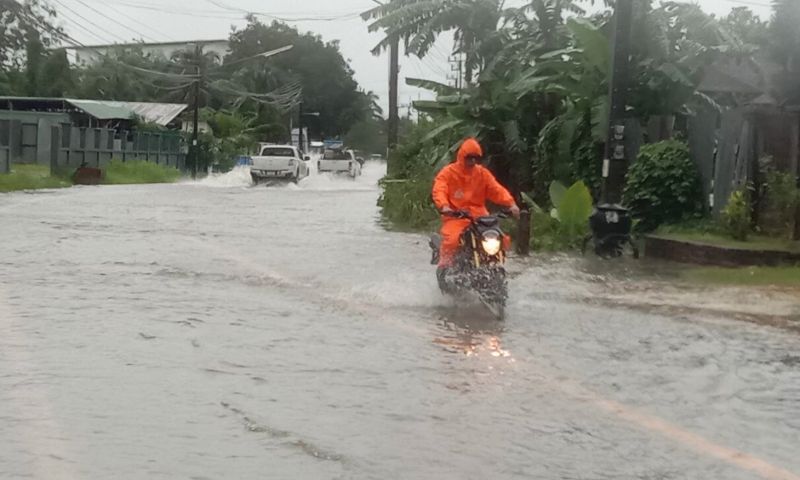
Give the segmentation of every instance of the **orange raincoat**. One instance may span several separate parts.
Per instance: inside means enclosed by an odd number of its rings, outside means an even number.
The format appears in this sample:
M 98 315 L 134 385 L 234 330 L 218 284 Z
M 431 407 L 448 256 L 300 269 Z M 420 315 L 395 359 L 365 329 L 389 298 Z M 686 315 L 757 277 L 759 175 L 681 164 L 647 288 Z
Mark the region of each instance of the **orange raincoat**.
M 489 215 L 486 205 L 487 200 L 501 206 L 509 208 L 517 204 L 511 194 L 498 182 L 490 171 L 481 165 L 467 166 L 466 159 L 469 155 L 483 156 L 482 148 L 475 138 L 467 138 L 458 151 L 456 161 L 442 169 L 435 179 L 432 194 L 434 203 L 439 210 L 448 207 L 456 211 L 463 210 L 469 212 L 470 216 L 477 217 Z M 450 266 L 458 248 L 460 236 L 470 224 L 470 220 L 442 216 L 440 263 L 440 267 Z

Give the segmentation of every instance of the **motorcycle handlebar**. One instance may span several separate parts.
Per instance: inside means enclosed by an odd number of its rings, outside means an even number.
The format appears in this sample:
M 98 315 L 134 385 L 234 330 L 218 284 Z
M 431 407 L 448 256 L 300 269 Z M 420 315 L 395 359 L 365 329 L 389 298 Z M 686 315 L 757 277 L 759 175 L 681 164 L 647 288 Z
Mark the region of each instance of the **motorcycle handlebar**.
M 475 220 L 467 211 L 461 210 L 445 212 L 439 212 L 443 215 L 459 219 L 464 219 Z M 505 219 L 510 217 L 513 215 L 509 209 L 505 209 L 493 215 L 501 219 Z

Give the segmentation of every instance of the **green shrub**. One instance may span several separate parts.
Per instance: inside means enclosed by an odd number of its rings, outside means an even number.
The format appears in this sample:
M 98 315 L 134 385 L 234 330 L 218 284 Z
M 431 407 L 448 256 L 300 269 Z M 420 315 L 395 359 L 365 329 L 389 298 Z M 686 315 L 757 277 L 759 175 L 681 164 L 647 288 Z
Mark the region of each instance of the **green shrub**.
M 433 229 L 438 221 L 439 216 L 432 201 L 431 193 L 433 178 L 422 178 L 402 180 L 392 180 L 388 179 L 381 182 L 383 191 L 378 203 L 382 210 L 382 217 L 394 227 L 404 230 L 428 230 Z
M 583 181 L 576 182 L 568 189 L 555 181 L 551 186 L 550 191 L 553 208 L 551 216 L 559 222 L 562 233 L 566 236 L 580 238 L 586 233 L 588 226 L 588 220 L 593 210 L 593 201 L 590 193 Z
M 634 217 L 639 221 L 639 225 L 643 230 L 650 231 L 662 224 L 677 222 L 700 211 L 701 193 L 699 175 L 690 158 L 687 145 L 679 141 L 671 140 L 643 146 L 637 160 L 630 168 L 624 193 L 625 202 L 630 208 Z
M 752 219 L 749 195 L 746 190 L 736 190 L 731 195 L 728 204 L 722 212 L 721 219 L 721 225 L 725 233 L 729 235 L 736 240 L 746 241 L 751 229 L 751 223 Z
M 588 220 L 593 210 L 592 198 L 587 187 L 582 181 L 578 181 L 568 189 L 558 182 L 552 182 L 549 189 L 550 199 L 553 207 L 549 214 L 534 206 L 532 221 L 531 246 L 534 250 L 557 251 L 578 247 L 588 231 Z
M 763 216 L 759 222 L 759 226 L 769 233 L 776 235 L 785 235 L 792 230 L 797 207 L 800 202 L 800 190 L 797 186 L 796 179 L 793 174 L 780 172 L 770 169 L 766 173 L 764 186 L 765 202 L 764 207 L 760 210 Z
M 180 171 L 174 168 L 149 162 L 141 161 L 136 161 L 122 162 L 114 159 L 105 169 L 104 184 L 137 184 L 160 183 L 169 183 L 174 182 L 180 178 Z
M 7 192 L 24 190 L 62 188 L 71 186 L 71 182 L 67 179 L 51 175 L 49 167 L 32 164 L 13 164 L 11 167 L 11 172 L 7 174 L 0 173 L 0 192 Z

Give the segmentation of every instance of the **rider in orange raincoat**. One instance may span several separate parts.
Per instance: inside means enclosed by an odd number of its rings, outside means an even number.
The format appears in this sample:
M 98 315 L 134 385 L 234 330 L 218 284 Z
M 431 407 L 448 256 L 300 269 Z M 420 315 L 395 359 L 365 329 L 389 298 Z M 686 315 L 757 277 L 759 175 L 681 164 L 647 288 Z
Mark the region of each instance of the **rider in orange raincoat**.
M 485 204 L 488 200 L 499 206 L 511 209 L 513 215 L 518 219 L 520 210 L 511 194 L 495 178 L 491 172 L 480 164 L 483 158 L 483 150 L 475 138 L 467 138 L 458 151 L 456 161 L 442 169 L 435 179 L 432 194 L 435 205 L 442 214 L 441 244 L 439 270 L 450 266 L 457 251 L 461 234 L 470 224 L 470 220 L 454 218 L 446 214 L 458 211 L 465 211 L 475 218 L 489 214 Z

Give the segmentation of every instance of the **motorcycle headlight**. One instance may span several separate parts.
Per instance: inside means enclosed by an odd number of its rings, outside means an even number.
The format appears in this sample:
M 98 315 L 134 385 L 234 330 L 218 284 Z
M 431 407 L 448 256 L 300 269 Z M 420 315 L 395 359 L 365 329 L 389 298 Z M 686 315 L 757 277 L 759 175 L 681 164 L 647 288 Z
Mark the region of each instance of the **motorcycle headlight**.
M 500 252 L 502 243 L 500 238 L 500 234 L 495 231 L 491 231 L 483 233 L 482 242 L 482 247 L 486 254 L 492 256 L 496 255 Z

